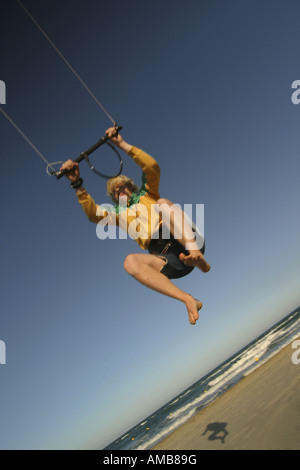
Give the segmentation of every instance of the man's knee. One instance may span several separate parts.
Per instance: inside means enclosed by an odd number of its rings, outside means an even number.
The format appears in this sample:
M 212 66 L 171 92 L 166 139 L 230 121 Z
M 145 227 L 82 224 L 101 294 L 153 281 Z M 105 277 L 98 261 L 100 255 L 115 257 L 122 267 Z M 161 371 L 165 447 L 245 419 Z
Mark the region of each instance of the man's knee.
M 123 266 L 126 272 L 130 274 L 130 275 L 134 275 L 137 269 L 137 262 L 136 257 L 134 254 L 131 254 L 127 255 L 124 261 Z
M 172 206 L 173 204 L 172 202 L 165 198 L 161 198 L 157 200 L 156 203 L 156 204 L 161 205 L 165 205 L 165 204 L 169 206 Z

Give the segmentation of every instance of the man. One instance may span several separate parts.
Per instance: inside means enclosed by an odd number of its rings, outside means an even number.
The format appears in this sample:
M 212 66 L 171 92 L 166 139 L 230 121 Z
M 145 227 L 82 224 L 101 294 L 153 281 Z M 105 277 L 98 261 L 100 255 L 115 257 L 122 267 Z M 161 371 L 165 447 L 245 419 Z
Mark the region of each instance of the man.
M 60 168 L 69 170 L 66 175 L 71 182 L 71 186 L 75 189 L 78 200 L 89 219 L 93 222 L 119 225 L 135 238 L 142 249 L 148 249 L 149 254 L 137 253 L 128 255 L 124 262 L 124 269 L 138 281 L 144 285 L 158 292 L 181 301 L 185 304 L 188 314 L 189 321 L 193 326 L 199 318 L 198 312 L 202 306 L 202 302 L 178 288 L 170 279 L 186 276 L 196 267 L 207 273 L 211 268 L 203 256 L 204 247 L 200 250 L 196 242 L 194 233 L 190 226 L 186 224 L 182 211 L 168 200 L 160 198 L 159 191 L 160 169 L 158 163 L 146 153 L 124 141 L 120 134 L 116 134 L 116 128 L 112 127 L 105 131 L 112 143 L 125 152 L 143 169 L 142 186 L 139 190 L 131 179 L 123 175 L 109 180 L 107 184 L 108 193 L 116 205 L 112 211 L 97 205 L 82 185 L 83 181 L 80 176 L 78 163 L 68 160 Z M 166 240 L 163 235 L 169 230 L 169 235 Z

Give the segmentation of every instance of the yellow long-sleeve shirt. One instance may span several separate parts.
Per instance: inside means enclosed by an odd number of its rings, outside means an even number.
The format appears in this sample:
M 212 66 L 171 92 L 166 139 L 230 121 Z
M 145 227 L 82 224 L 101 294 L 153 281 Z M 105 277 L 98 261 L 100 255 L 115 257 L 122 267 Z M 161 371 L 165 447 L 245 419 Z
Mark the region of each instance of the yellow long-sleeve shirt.
M 119 205 L 107 207 L 108 205 L 103 206 L 96 204 L 92 197 L 84 190 L 78 194 L 78 200 L 80 204 L 90 221 L 107 225 L 114 225 L 119 226 L 138 242 L 141 248 L 147 249 L 151 239 L 151 235 L 157 232 L 161 223 L 161 219 L 154 207 L 155 202 L 159 199 L 159 191 L 160 169 L 158 164 L 155 159 L 140 149 L 133 147 L 128 153 L 132 158 L 142 169 L 142 185 L 138 193 L 133 193 L 130 199 L 125 207 Z

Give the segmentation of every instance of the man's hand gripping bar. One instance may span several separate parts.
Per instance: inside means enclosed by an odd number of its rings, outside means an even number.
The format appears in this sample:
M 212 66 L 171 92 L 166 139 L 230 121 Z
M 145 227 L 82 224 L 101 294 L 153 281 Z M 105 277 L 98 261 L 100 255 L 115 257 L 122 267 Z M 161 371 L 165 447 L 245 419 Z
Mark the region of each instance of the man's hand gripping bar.
M 97 149 L 104 144 L 108 142 L 109 138 L 106 134 L 103 138 L 102 136 L 99 141 L 87 150 L 81 153 L 79 157 L 78 157 L 73 161 L 78 163 L 85 159 L 92 153 Z M 57 171 L 52 171 L 51 174 L 56 176 L 57 180 L 63 177 L 69 170 L 59 170 Z M 120 131 L 122 130 L 122 126 L 115 125 L 116 130 L 116 134 Z

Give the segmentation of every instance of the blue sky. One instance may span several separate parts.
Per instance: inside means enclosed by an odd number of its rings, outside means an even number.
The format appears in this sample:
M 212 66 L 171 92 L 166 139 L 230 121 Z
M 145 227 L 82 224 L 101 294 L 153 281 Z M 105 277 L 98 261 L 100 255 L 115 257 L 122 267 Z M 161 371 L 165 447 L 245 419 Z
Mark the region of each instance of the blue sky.
M 111 2 L 58 0 L 27 0 L 23 2 L 117 122 L 123 125 L 123 138 L 148 152 L 159 161 L 161 169 L 161 195 L 181 204 L 205 204 L 206 257 L 213 267 L 207 275 L 197 271 L 175 283 L 204 302 L 196 328 L 189 325 L 184 305 L 140 286 L 121 267 L 127 254 L 140 251 L 134 240 L 98 240 L 95 226 L 87 221 L 66 181 L 47 177 L 44 164 L 6 119 L 0 114 L 1 170 L 1 298 L 0 339 L 6 343 L 7 363 L 0 366 L 1 411 L 0 446 L 4 449 L 64 449 L 102 447 L 179 393 L 299 305 L 300 246 L 299 123 L 300 107 L 291 102 L 293 80 L 300 80 L 299 59 L 299 2 L 274 0 L 146 1 Z M 15 0 L 2 4 L 4 23 L 1 32 L 2 55 L 0 79 L 6 83 L 6 103 L 3 108 L 50 162 L 76 156 L 97 141 L 111 123 L 41 35 Z M 107 202 L 105 181 L 92 174 L 84 163 L 80 164 L 85 185 L 97 202 Z M 124 154 L 124 172 L 140 182 L 140 169 Z

